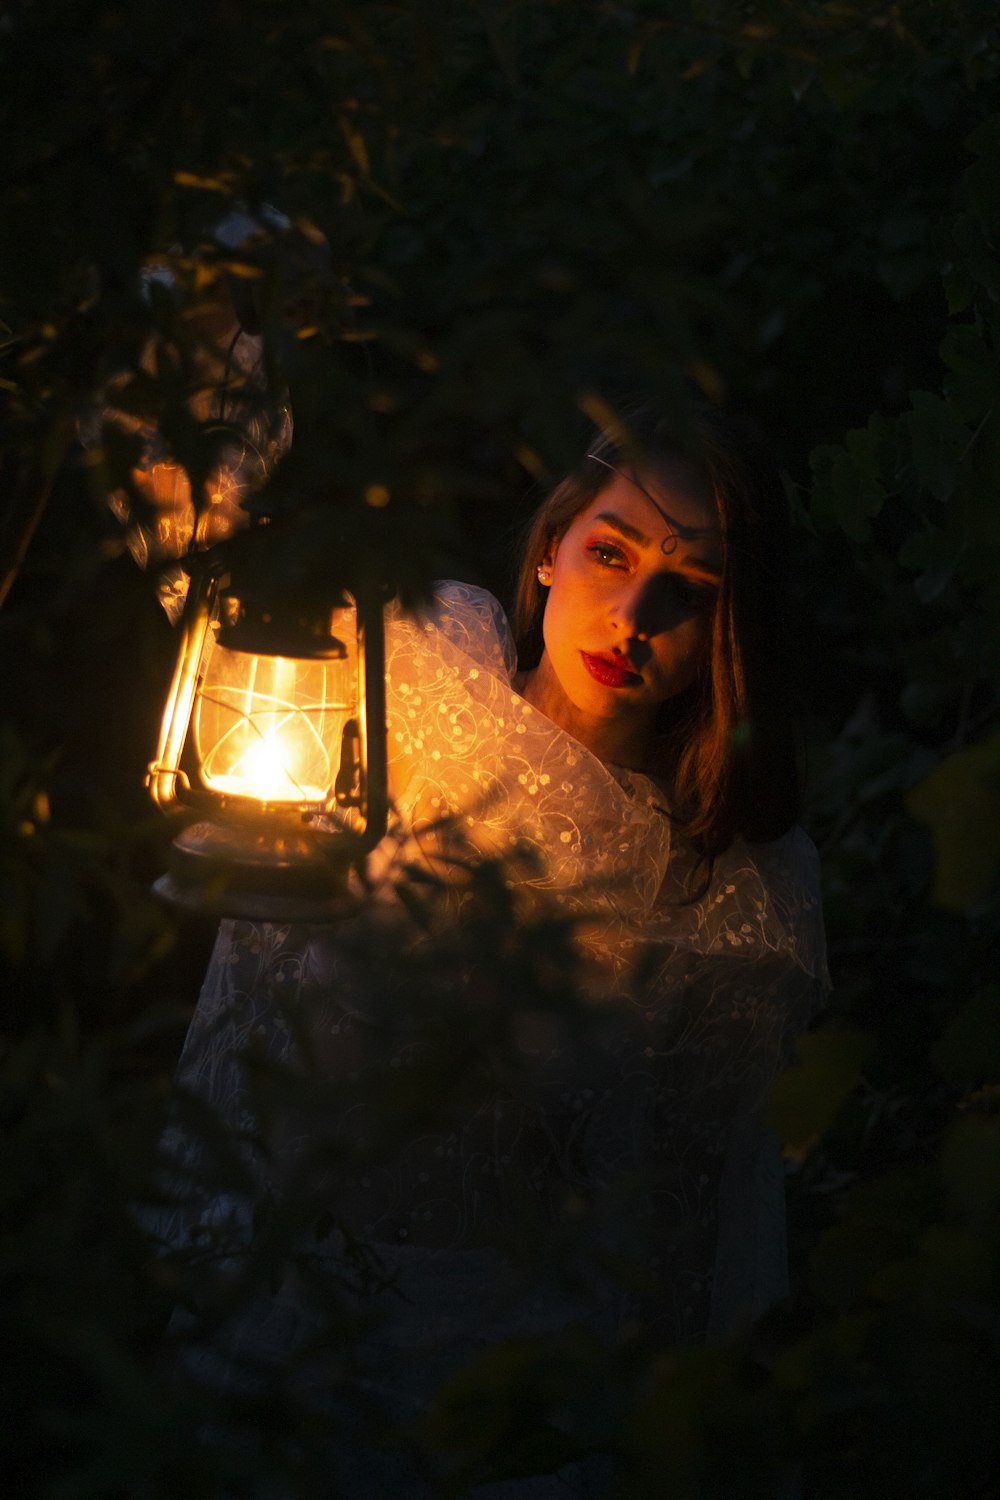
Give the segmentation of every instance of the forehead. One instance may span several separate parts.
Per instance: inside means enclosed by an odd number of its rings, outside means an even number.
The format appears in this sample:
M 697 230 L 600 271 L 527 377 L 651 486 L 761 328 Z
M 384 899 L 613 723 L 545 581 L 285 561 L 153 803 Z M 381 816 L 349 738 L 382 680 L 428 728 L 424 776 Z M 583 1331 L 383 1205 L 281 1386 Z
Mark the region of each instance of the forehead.
M 666 462 L 653 471 L 607 471 L 607 482 L 595 498 L 576 518 L 574 524 L 588 525 L 602 512 L 612 512 L 658 545 L 674 536 L 682 543 L 695 544 L 707 556 L 721 557 L 721 537 L 715 501 L 707 476 L 695 466 L 678 459 Z

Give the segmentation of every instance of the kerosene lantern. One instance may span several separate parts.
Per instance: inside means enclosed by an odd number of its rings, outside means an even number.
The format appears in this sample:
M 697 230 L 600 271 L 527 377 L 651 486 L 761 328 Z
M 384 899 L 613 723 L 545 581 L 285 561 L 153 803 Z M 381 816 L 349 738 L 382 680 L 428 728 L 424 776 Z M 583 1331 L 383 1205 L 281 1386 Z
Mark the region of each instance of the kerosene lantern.
M 371 587 L 329 597 L 261 589 L 253 574 L 243 580 L 224 546 L 196 557 L 181 627 L 182 641 L 163 719 L 158 750 L 146 777 L 154 801 L 165 812 L 195 816 L 173 841 L 170 871 L 155 884 L 158 894 L 176 905 L 214 914 L 270 920 L 325 921 L 349 909 L 348 872 L 385 833 L 387 817 L 383 608 L 381 592 Z

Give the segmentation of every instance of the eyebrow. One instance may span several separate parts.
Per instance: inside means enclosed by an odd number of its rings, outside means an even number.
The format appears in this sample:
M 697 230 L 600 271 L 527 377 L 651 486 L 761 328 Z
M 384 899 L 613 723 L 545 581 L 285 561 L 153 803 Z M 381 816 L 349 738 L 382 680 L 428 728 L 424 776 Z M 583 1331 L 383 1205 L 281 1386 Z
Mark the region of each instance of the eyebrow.
M 595 519 L 606 523 L 636 545 L 643 547 L 653 546 L 652 539 L 613 512 L 600 512 Z M 722 567 L 709 559 L 688 557 L 683 560 L 686 567 L 694 568 L 716 577 L 721 577 Z M 683 539 L 686 531 L 690 534 L 690 528 L 678 528 L 677 535 Z

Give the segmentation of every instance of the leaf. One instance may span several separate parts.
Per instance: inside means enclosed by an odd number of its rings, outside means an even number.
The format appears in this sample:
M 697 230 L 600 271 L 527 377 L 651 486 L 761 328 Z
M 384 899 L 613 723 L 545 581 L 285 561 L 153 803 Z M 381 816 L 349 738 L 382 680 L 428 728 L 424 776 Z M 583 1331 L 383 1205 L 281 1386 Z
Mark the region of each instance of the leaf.
M 813 493 L 810 508 L 814 520 L 827 529 L 836 525 L 853 541 L 860 544 L 867 542 L 871 534 L 870 520 L 880 512 L 886 497 L 882 460 L 891 425 L 876 414 L 865 427 L 848 432 L 843 445 L 820 445 L 809 455 L 813 476 Z
M 963 181 L 963 195 L 970 208 L 981 221 L 987 233 L 995 235 L 1000 228 L 1000 121 L 994 113 L 974 131 L 968 143 L 975 160 L 967 171 Z
M 804 1159 L 833 1123 L 844 1102 L 862 1080 L 862 1067 L 873 1051 L 874 1042 L 869 1033 L 852 1026 L 806 1034 L 796 1042 L 797 1061 L 778 1078 L 771 1093 L 768 1113 L 770 1122 L 783 1141 L 786 1156 L 794 1161 Z
M 911 534 L 900 547 L 898 561 L 901 567 L 916 574 L 913 587 L 919 601 L 925 604 L 937 599 L 952 581 L 968 553 L 968 537 L 961 513 L 953 509 L 944 527 L 929 524 Z M 937 655 L 938 675 L 954 682 L 955 642 L 950 632 Z
M 325 246 L 327 242 L 326 237 L 323 232 L 310 218 L 300 214 L 295 221 L 295 228 L 312 244 L 318 246 Z
M 362 178 L 368 178 L 370 174 L 370 162 L 366 144 L 363 136 L 360 131 L 355 128 L 346 114 L 340 114 L 339 122 L 342 133 L 347 144 L 352 158 Z
M 933 1177 L 923 1168 L 897 1168 L 856 1184 L 846 1197 L 842 1219 L 824 1232 L 810 1255 L 811 1281 L 826 1302 L 845 1308 L 869 1294 L 892 1297 L 907 1293 L 907 1277 L 913 1278 L 908 1265 L 915 1239 L 936 1207 Z
M 911 394 L 911 410 L 902 420 L 908 439 L 915 473 L 918 480 L 941 502 L 948 501 L 954 489 L 958 463 L 969 442 L 969 432 L 965 424 L 958 420 L 951 405 L 941 397 L 926 391 L 917 390 Z
M 577 404 L 580 409 L 595 425 L 608 433 L 617 444 L 627 442 L 627 433 L 619 416 L 603 397 L 593 391 L 581 391 L 577 397 Z
M 209 177 L 185 171 L 175 171 L 173 179 L 177 186 L 192 188 L 203 191 L 226 193 L 230 191 L 230 184 L 220 177 Z
M 906 805 L 912 816 L 930 828 L 938 858 L 933 898 L 938 905 L 955 912 L 970 912 L 986 896 L 1000 871 L 1000 733 L 985 742 L 962 749 L 946 758 L 907 794 Z
M 691 362 L 687 371 L 710 401 L 721 402 L 725 396 L 725 383 L 721 375 L 714 365 L 702 358 Z
M 643 52 L 651 39 L 664 28 L 664 22 L 657 20 L 643 22 L 629 48 L 627 58 L 627 70 L 630 77 L 635 77 L 638 71 Z
M 941 345 L 941 355 L 949 371 L 944 380 L 944 391 L 958 420 L 970 424 L 978 424 L 995 402 L 1000 383 L 1000 360 L 988 345 L 979 329 L 971 324 L 963 323 L 951 326 Z
M 1000 1082 L 1000 988 L 993 986 L 971 999 L 952 1020 L 931 1052 L 931 1061 L 948 1081 L 971 1085 Z

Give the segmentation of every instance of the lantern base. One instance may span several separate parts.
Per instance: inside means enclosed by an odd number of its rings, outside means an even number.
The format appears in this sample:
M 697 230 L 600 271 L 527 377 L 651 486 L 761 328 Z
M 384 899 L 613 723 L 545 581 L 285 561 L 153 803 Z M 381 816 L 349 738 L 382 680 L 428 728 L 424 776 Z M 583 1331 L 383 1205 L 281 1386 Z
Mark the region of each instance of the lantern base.
M 363 841 L 348 831 L 327 834 L 304 822 L 298 814 L 273 813 L 200 821 L 183 828 L 172 843 L 170 871 L 155 882 L 152 890 L 169 904 L 204 914 L 266 921 L 320 923 L 335 921 L 356 913 L 360 902 L 348 891 L 349 872 L 364 853 Z

